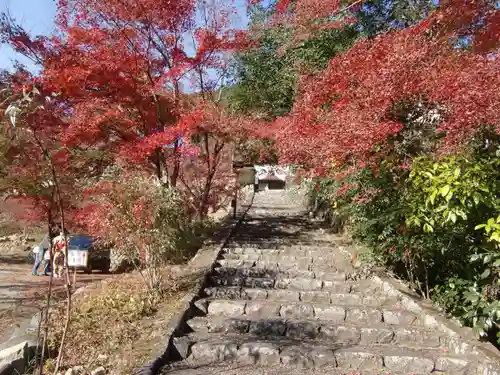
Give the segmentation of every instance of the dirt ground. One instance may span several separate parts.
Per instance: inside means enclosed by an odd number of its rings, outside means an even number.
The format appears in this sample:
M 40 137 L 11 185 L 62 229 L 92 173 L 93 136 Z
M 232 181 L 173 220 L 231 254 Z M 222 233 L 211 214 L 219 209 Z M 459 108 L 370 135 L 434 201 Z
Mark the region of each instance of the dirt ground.
M 29 252 L 20 247 L 16 247 L 6 248 L 4 243 L 0 257 L 0 342 L 8 339 L 22 320 L 30 318 L 35 313 L 39 311 L 39 307 L 43 305 L 46 297 L 46 293 L 48 289 L 49 277 L 31 275 L 32 265 L 28 263 L 27 256 Z M 76 289 L 93 282 L 109 278 L 113 275 L 97 273 L 89 275 L 78 271 L 76 279 Z M 54 295 L 58 298 L 64 297 L 64 286 L 61 280 L 54 280 Z

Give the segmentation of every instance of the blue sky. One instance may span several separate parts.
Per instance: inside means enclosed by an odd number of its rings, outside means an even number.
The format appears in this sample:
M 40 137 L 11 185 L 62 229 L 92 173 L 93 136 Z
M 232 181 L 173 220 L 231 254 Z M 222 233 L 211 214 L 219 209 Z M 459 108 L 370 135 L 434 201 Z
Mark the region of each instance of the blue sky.
M 0 12 L 9 12 L 31 35 L 50 34 L 54 26 L 54 20 L 56 12 L 56 2 L 53 0 L 0 0 Z M 0 69 L 11 69 L 13 60 L 17 59 L 30 67 L 34 66 L 12 51 L 9 46 L 0 45 Z

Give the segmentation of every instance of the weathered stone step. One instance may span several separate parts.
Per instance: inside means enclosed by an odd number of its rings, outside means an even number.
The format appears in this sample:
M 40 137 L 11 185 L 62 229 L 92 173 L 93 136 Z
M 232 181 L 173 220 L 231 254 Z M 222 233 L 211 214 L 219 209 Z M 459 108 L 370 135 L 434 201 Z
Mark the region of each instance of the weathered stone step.
M 294 302 L 306 302 L 328 304 L 341 304 L 360 305 L 372 307 L 387 307 L 398 308 L 403 307 L 401 302 L 397 298 L 375 293 L 363 293 L 356 291 L 351 291 L 351 284 L 338 284 L 344 287 L 344 289 L 336 292 L 320 291 L 304 291 L 284 289 L 269 289 L 255 288 L 233 287 L 209 287 L 204 289 L 205 296 L 220 299 L 259 300 L 264 300 Z
M 326 281 L 346 281 L 346 272 L 335 272 L 335 270 L 330 271 L 318 270 L 312 271 L 312 270 L 292 268 L 284 268 L 277 266 L 272 268 L 270 267 L 261 267 L 257 266 L 251 267 L 231 267 L 221 266 L 214 269 L 216 277 L 244 277 L 263 278 L 288 279 L 293 278 L 320 279 Z
M 413 313 L 403 309 L 378 308 L 365 306 L 345 305 L 317 304 L 301 302 L 255 301 L 212 299 L 200 299 L 194 303 L 202 312 L 211 315 L 235 318 L 249 317 L 255 319 L 285 318 L 290 319 L 312 319 L 329 321 L 333 323 L 341 324 L 345 322 L 359 325 L 384 323 L 388 325 L 398 325 L 410 327 L 426 327 L 432 330 L 435 326 L 433 321 L 428 321 Z
M 211 276 L 209 279 L 211 285 L 218 286 L 238 286 L 252 288 L 264 288 L 289 289 L 309 291 L 318 291 L 322 290 L 327 291 L 334 291 L 344 290 L 348 289 L 339 285 L 346 284 L 346 282 L 341 280 L 303 277 L 289 277 L 280 275 L 276 277 L 259 277 L 229 276 L 224 277 L 216 276 Z
M 273 338 L 277 340 L 281 337 L 300 340 L 316 340 L 315 344 L 367 345 L 394 345 L 418 348 L 440 348 L 441 343 L 439 334 L 434 331 L 418 328 L 411 328 L 400 326 L 388 326 L 381 323 L 359 326 L 340 324 L 335 324 L 329 321 L 315 320 L 298 320 L 277 318 L 273 319 L 256 319 L 226 318 L 217 316 L 197 317 L 188 320 L 187 324 L 194 333 L 199 334 L 215 333 L 236 334 L 248 334 L 253 336 L 257 339 L 266 338 Z
M 252 267 L 265 269 L 285 271 L 286 270 L 290 270 L 309 271 L 321 273 L 334 273 L 339 271 L 339 269 L 344 270 L 348 269 L 351 270 L 349 267 L 339 262 L 325 261 L 321 263 L 311 263 L 309 259 L 302 260 L 300 259 L 291 259 L 287 261 L 272 259 L 269 256 L 269 259 L 263 260 L 235 259 L 229 258 L 218 259 L 217 261 L 222 267 L 235 268 L 247 267 L 248 268 Z
M 408 375 L 408 372 L 375 372 L 372 370 L 365 371 L 357 370 L 352 370 L 346 371 L 345 369 L 329 366 L 324 366 L 317 368 L 308 368 L 305 374 L 303 368 L 285 366 L 278 364 L 267 366 L 263 366 L 258 363 L 245 364 L 239 363 L 233 363 L 229 361 L 211 364 L 200 367 L 193 362 L 189 361 L 183 361 L 170 368 L 166 369 L 159 375 L 253 375 L 345 375 Z M 432 375 L 455 375 L 447 372 L 433 372 Z M 415 373 L 415 375 L 431 375 L 431 373 Z
M 215 334 L 206 335 L 188 335 L 174 339 L 174 344 L 181 355 L 199 365 L 230 360 L 245 364 L 258 363 L 264 365 L 282 364 L 295 367 L 310 368 L 329 366 L 345 369 L 371 371 L 375 374 L 382 370 L 412 374 L 417 374 L 436 372 L 446 372 L 456 375 L 474 374 L 477 366 L 474 357 L 468 356 L 456 357 L 435 349 L 414 349 L 401 346 L 397 348 L 356 346 L 342 347 L 333 343 L 326 345 L 313 345 L 307 342 L 298 343 L 297 340 L 282 338 L 278 340 L 261 340 L 242 335 L 229 335 L 219 336 Z
M 306 256 L 321 256 L 338 254 L 340 251 L 336 245 L 324 246 L 299 246 L 291 245 L 281 249 L 269 248 L 270 249 L 262 248 L 244 247 L 228 248 L 224 250 L 224 254 L 241 255 L 249 255 L 253 254 L 264 255 L 283 255 Z
M 323 267 L 335 267 L 336 262 L 340 260 L 345 261 L 338 254 L 334 254 L 318 256 L 308 255 L 278 254 L 268 254 L 250 253 L 236 254 L 229 252 L 223 255 L 223 259 L 227 259 L 241 261 L 251 261 L 265 263 L 289 264 L 291 263 L 303 268 L 307 268 L 313 265 L 320 265 Z
M 226 248 L 254 248 L 277 249 L 285 249 L 290 247 L 291 243 L 287 241 L 280 241 L 276 238 L 272 239 L 268 238 L 257 238 L 253 235 L 252 239 L 242 239 L 240 240 L 236 237 L 232 238 L 226 245 Z M 300 247 L 322 247 L 327 246 L 332 243 L 328 241 L 323 241 L 310 239 L 308 240 L 293 240 L 293 245 Z M 342 245 L 347 245 L 350 243 L 346 242 Z M 244 231 L 244 228 L 240 229 Z

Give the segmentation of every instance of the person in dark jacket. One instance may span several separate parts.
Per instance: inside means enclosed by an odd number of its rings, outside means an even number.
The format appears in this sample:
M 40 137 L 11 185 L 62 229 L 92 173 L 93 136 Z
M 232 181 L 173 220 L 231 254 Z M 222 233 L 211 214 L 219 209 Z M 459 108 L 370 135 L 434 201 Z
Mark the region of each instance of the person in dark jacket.
M 44 260 L 45 253 L 49 248 L 50 247 L 49 234 L 47 233 L 39 245 L 35 247 L 34 251 L 35 253 L 35 263 L 31 273 L 34 275 L 39 275 L 38 270 L 41 264 Z

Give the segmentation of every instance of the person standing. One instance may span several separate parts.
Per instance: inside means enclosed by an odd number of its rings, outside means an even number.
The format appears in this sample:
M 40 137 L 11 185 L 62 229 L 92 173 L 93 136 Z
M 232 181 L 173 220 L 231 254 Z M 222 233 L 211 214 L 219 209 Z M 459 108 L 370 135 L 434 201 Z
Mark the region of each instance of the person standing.
M 64 261 L 66 253 L 66 235 L 61 231 L 59 235 L 53 239 L 53 249 L 54 253 L 53 262 L 53 273 L 55 278 L 61 278 L 64 266 Z
M 49 235 L 47 232 L 39 245 L 35 247 L 33 251 L 35 254 L 35 262 L 34 266 L 32 270 L 32 275 L 38 276 L 38 270 L 41 264 L 44 260 L 44 256 L 46 251 L 48 250 L 50 246 L 49 239 Z

